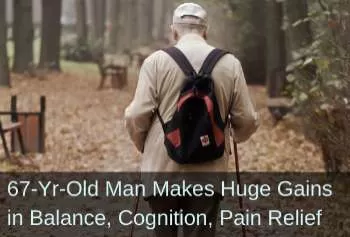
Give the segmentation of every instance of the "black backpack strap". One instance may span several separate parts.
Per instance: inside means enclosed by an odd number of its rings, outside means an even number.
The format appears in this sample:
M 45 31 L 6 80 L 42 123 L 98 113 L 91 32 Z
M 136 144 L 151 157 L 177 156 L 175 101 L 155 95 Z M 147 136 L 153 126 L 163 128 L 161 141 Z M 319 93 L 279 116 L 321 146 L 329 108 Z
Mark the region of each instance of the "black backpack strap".
M 185 76 L 189 76 L 188 77 L 196 74 L 196 72 L 191 64 L 187 58 L 178 48 L 174 47 L 170 47 L 162 50 L 167 53 L 178 65 L 185 75 Z M 165 123 L 161 116 L 159 111 L 158 108 L 155 111 L 157 116 L 159 119 L 161 123 L 164 133 L 166 128 Z
M 163 51 L 169 54 L 179 66 L 186 76 L 190 76 L 196 74 L 196 72 L 191 64 L 187 58 L 178 48 L 174 47 L 169 47 L 171 48 L 163 49 Z
M 164 121 L 161 116 L 158 107 L 155 111 L 156 114 L 158 118 L 159 119 L 162 126 L 164 133 L 166 130 L 166 126 Z
M 199 72 L 199 74 L 204 75 L 211 75 L 212 72 L 215 66 L 220 59 L 225 55 L 230 53 L 230 52 L 216 48 L 212 50 L 204 61 L 201 68 Z M 227 124 L 229 114 L 228 113 L 225 119 L 225 124 Z
M 209 75 L 213 72 L 212 71 L 219 60 L 225 55 L 229 53 L 230 52 L 226 51 L 217 48 L 213 50 L 212 50 L 207 57 L 203 63 L 203 64 L 200 70 L 199 74 L 205 75 Z

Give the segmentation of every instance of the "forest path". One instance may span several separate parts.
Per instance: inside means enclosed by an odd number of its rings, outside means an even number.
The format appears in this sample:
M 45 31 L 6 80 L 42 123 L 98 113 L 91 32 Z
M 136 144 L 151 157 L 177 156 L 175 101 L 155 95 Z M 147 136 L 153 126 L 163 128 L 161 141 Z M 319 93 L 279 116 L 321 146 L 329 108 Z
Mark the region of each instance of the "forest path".
M 14 89 L 8 89 L 0 88 L 0 110 L 9 108 L 10 95 L 18 94 L 19 110 L 34 110 L 38 109 L 39 96 L 44 94 L 47 98 L 46 130 L 46 145 L 47 151 L 44 155 L 37 154 L 27 155 L 42 171 L 134 171 L 138 169 L 140 162 L 140 157 L 130 140 L 124 127 L 123 114 L 126 107 L 130 102 L 134 92 L 136 81 L 136 74 L 132 73 L 128 86 L 122 90 L 114 90 L 108 87 L 100 91 L 96 90 L 100 79 L 87 70 L 78 74 L 52 74 L 45 79 L 27 78 L 15 75 L 13 79 Z M 323 165 L 320 152 L 317 147 L 307 141 L 301 133 L 294 129 L 299 126 L 295 117 L 289 116 L 275 127 L 272 126 L 271 118 L 265 106 L 266 102 L 265 88 L 258 86 L 250 87 L 252 97 L 256 102 L 261 118 L 261 124 L 259 130 L 246 142 L 239 145 L 239 150 L 241 169 L 247 171 L 323 171 Z M 229 166 L 233 171 L 234 165 L 232 158 Z M 1 163 L 0 170 L 4 169 L 4 162 Z M 0 151 L 0 158 L 4 156 Z

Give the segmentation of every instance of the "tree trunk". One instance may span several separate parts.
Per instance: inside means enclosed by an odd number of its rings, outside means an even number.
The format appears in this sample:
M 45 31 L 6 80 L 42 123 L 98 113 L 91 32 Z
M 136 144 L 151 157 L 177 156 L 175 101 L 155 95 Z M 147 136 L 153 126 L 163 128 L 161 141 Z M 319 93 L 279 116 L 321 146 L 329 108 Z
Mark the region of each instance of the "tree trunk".
M 237 31 L 239 35 L 234 37 L 237 38 L 241 55 L 238 55 L 241 59 L 248 83 L 251 84 L 265 84 L 265 76 L 266 42 L 265 28 L 266 10 L 266 1 L 247 0 L 237 5 L 234 0 L 228 0 L 229 5 L 233 14 L 234 15 L 238 15 L 237 20 Z M 273 1 L 277 0 L 270 0 Z
M 77 37 L 77 41 L 78 45 L 87 45 L 87 36 L 88 32 L 87 25 L 86 3 L 86 0 L 75 0 L 76 8 L 76 21 Z
M 0 53 L 0 86 L 10 86 L 10 79 L 8 62 L 7 47 L 6 42 L 7 44 L 7 29 L 5 9 L 5 1 L 1 0 L 3 1 L 0 1 Z
M 133 3 L 132 0 L 122 0 L 121 3 L 121 11 L 124 12 L 123 15 L 123 21 L 124 29 L 123 34 L 124 38 L 123 43 L 123 50 L 129 51 L 132 47 L 133 35 L 134 28 L 137 28 L 134 20 L 136 15 L 133 7 Z
M 154 12 L 154 6 L 155 0 L 149 0 L 148 2 L 149 4 L 147 8 L 146 14 L 148 22 L 147 29 L 147 37 L 146 35 L 147 40 L 147 44 L 152 43 L 152 42 L 154 39 L 153 34 L 154 24 L 153 20 Z
M 129 7 L 128 7 L 130 14 L 131 12 L 130 20 L 130 24 L 128 24 L 128 28 L 130 29 L 131 43 L 131 45 L 133 48 L 139 45 L 139 26 L 138 26 L 140 23 L 138 13 L 138 8 L 139 0 L 129 0 Z
M 41 35 L 42 33 L 41 46 L 40 60 L 39 67 L 42 68 L 48 68 L 46 69 L 61 71 L 60 64 L 60 48 L 61 26 L 60 20 L 62 8 L 62 0 L 48 1 L 42 0 L 42 26 Z
M 156 40 L 164 40 L 165 38 L 165 26 L 167 10 L 167 2 L 164 0 L 154 0 L 154 6 L 153 31 L 153 38 Z
M 258 84 L 265 84 L 264 78 L 266 78 L 266 61 L 265 63 L 266 57 L 266 35 L 265 31 L 266 5 L 266 1 L 259 1 L 251 0 L 251 8 L 250 17 L 252 24 L 253 28 L 252 32 L 248 35 L 249 38 L 254 39 L 254 41 L 250 48 L 247 48 L 245 53 L 247 56 L 246 60 L 247 62 L 247 67 L 245 67 L 245 70 L 249 83 Z
M 283 91 L 286 77 L 285 78 L 286 60 L 285 33 L 282 28 L 283 18 L 283 8 L 281 3 L 274 1 L 269 1 L 268 3 L 266 28 L 267 32 L 267 76 L 266 80 L 267 84 L 267 89 L 269 97 L 277 97 L 281 96 Z
M 311 45 L 313 41 L 312 33 L 309 21 L 303 22 L 301 21 L 308 16 L 308 2 L 304 0 L 286 0 L 284 3 L 284 13 L 287 19 L 289 26 L 287 30 L 287 55 L 287 63 L 291 63 L 295 60 L 300 60 L 298 59 L 306 60 L 302 49 L 306 47 Z M 303 78 L 314 78 L 316 71 L 315 65 L 310 64 L 294 72 L 296 76 Z M 296 26 L 291 26 L 300 19 L 301 23 Z
M 170 40 L 168 41 L 170 42 L 172 38 L 170 27 L 170 26 L 172 22 L 172 18 L 174 9 L 174 2 L 171 0 L 164 0 L 165 2 L 165 8 L 166 10 L 164 14 L 165 14 L 165 18 L 164 22 L 163 27 L 165 34 L 166 40 Z
M 286 83 L 286 56 L 285 37 L 285 33 L 282 28 L 283 22 L 283 6 L 281 2 L 273 1 L 269 1 L 268 3 L 266 27 L 267 33 L 267 76 L 266 83 L 269 100 L 268 101 L 268 108 L 270 112 L 273 117 L 275 125 L 290 111 L 289 102 L 283 95 L 285 89 Z
M 289 63 L 293 60 L 292 52 L 299 50 L 304 47 L 310 45 L 312 42 L 312 34 L 309 21 L 301 23 L 294 27 L 291 25 L 299 20 L 305 19 L 308 15 L 308 5 L 307 1 L 303 0 L 286 0 L 284 3 L 284 13 L 286 17 L 289 26 L 287 30 L 287 48 L 289 53 L 287 56 Z
M 95 46 L 99 48 L 103 48 L 104 44 L 105 25 L 106 15 L 106 0 L 92 0 L 92 28 L 91 26 L 92 34 L 92 41 L 95 45 Z
M 108 42 L 109 44 L 108 48 L 111 53 L 116 53 L 120 48 L 120 44 L 122 41 L 122 39 L 126 32 L 121 32 L 123 29 L 121 22 L 121 14 L 124 15 L 126 14 L 121 9 L 122 4 L 121 0 L 110 0 L 109 11 L 108 13 L 109 23 L 110 28 L 108 29 L 109 33 L 109 38 Z
M 151 43 L 153 39 L 152 35 L 153 21 L 153 8 L 154 0 L 142 1 L 144 0 L 138 0 L 137 6 L 138 26 L 138 35 L 139 45 L 142 46 L 146 45 Z
M 146 2 L 141 0 L 137 0 L 136 10 L 137 12 L 137 46 L 143 45 L 145 42 L 144 33 L 145 35 L 145 30 L 147 27 L 147 21 L 145 20 L 144 11 L 147 4 Z
M 32 10 L 32 1 L 24 0 L 14 0 L 14 21 L 13 28 L 14 50 L 14 58 L 13 71 L 17 73 L 22 73 L 28 70 L 30 66 L 33 62 L 33 37 L 34 31 L 33 27 Z

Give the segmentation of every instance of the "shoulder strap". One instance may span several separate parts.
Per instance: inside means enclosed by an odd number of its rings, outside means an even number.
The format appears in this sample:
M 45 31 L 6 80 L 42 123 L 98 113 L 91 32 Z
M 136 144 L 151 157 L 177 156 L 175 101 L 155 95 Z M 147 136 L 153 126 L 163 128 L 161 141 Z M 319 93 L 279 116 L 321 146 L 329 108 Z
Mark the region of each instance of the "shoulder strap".
M 226 51 L 217 48 L 213 50 L 212 50 L 207 57 L 203 63 L 203 64 L 200 70 L 199 74 L 205 74 L 209 75 L 213 72 L 212 71 L 219 60 L 225 55 L 229 53 L 230 52 Z
M 190 76 L 197 73 L 195 71 L 193 68 L 193 67 L 187 58 L 178 48 L 174 47 L 169 47 L 171 48 L 163 49 L 163 51 L 169 54 L 179 66 L 186 76 Z

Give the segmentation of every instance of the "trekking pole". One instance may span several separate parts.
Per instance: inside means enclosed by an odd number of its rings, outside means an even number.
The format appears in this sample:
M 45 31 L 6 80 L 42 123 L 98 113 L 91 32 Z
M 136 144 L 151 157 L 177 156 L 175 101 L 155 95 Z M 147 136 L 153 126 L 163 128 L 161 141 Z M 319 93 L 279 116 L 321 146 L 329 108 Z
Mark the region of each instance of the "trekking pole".
M 236 174 L 237 182 L 239 187 L 240 193 L 242 193 L 242 189 L 240 175 L 240 171 L 238 155 L 237 143 L 236 142 L 232 142 L 234 143 L 234 152 L 235 160 Z M 238 197 L 239 201 L 239 205 L 242 215 L 243 213 L 243 197 L 241 196 Z M 246 237 L 246 232 L 245 225 L 241 225 L 242 229 L 242 231 L 243 237 Z
M 138 191 L 137 194 L 138 192 L 136 199 L 136 200 L 133 211 L 133 215 L 134 217 L 136 213 L 137 213 L 139 205 L 140 197 L 140 195 Z M 129 232 L 129 237 L 133 237 L 134 236 L 135 226 L 134 220 L 131 225 L 130 234 Z M 139 179 L 140 181 L 141 179 L 141 172 L 140 172 L 138 177 Z
M 238 150 L 237 143 L 233 140 L 234 156 L 235 160 L 236 176 L 238 187 L 241 194 L 242 192 L 241 180 L 240 173 L 239 161 L 238 154 Z M 239 207 L 242 214 L 243 214 L 243 197 L 239 195 L 238 200 L 239 198 Z M 229 120 L 230 132 L 232 136 L 232 140 L 233 138 L 233 132 L 231 116 L 230 115 Z M 246 230 L 245 225 L 241 225 L 242 229 L 242 233 L 243 237 L 246 237 Z

